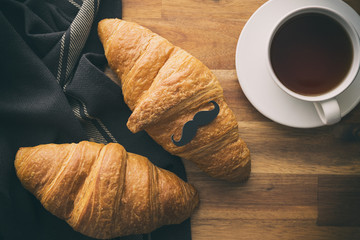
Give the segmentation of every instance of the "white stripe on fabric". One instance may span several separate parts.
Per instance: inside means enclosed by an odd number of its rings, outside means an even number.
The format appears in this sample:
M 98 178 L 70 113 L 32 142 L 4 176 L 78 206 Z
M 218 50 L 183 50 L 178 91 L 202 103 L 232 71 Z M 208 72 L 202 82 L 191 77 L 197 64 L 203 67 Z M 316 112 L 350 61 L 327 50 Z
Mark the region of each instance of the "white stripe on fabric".
M 78 13 L 73 21 L 70 26 L 70 37 L 66 62 L 65 82 L 63 84 L 63 90 L 65 91 L 71 78 L 73 70 L 78 60 L 82 50 L 86 42 L 88 36 L 90 32 L 92 24 L 94 20 L 95 14 L 99 7 L 99 1 L 95 0 L 85 0 L 82 5 Z M 84 127 L 90 138 L 90 140 L 94 140 L 98 142 L 107 143 L 106 139 L 102 135 L 91 120 L 95 120 L 97 123 L 113 142 L 117 142 L 115 138 L 103 123 L 100 119 L 92 117 L 88 112 L 85 104 L 81 101 L 72 99 L 74 100 L 69 101 L 74 113 L 76 117 L 82 121 Z M 65 33 L 64 33 L 62 41 L 58 74 L 58 82 L 60 82 L 62 65 L 64 52 Z M 81 115 L 80 108 L 84 109 L 84 113 L 87 119 L 84 119 Z M 76 2 L 69 0 L 69 2 L 73 4 L 77 4 Z M 97 8 L 95 10 L 95 3 Z
M 82 6 L 71 25 L 70 26 L 70 36 L 69 53 L 67 61 L 66 73 L 65 78 L 68 82 L 68 78 L 76 63 L 88 37 L 94 18 L 95 13 L 94 4 L 94 0 L 85 0 Z
M 111 139 L 113 142 L 117 143 L 116 139 L 115 139 L 111 133 L 107 128 L 102 122 L 100 119 L 92 117 L 92 115 L 91 117 L 89 113 L 88 113 L 86 105 L 82 102 L 81 103 L 83 107 L 84 112 L 87 118 L 88 117 L 90 119 L 96 120 L 98 123 L 106 133 Z
M 100 119 L 96 118 L 94 119 L 99 123 L 102 128 L 111 139 L 113 142 L 117 143 L 117 141 L 111 133 L 107 128 L 102 122 Z
M 72 0 L 68 0 L 70 3 L 79 9 L 81 8 L 81 5 L 80 5 L 74 1 Z
M 66 32 L 64 32 L 64 34 L 62 36 L 61 41 L 59 61 L 58 67 L 57 78 L 56 78 L 58 83 L 60 83 L 60 81 L 62 66 L 64 51 L 64 47 Z
M 69 103 L 72 108 L 73 111 L 75 116 L 81 121 L 82 125 L 87 133 L 90 141 L 94 141 L 98 143 L 104 143 L 104 144 L 108 143 L 108 142 L 97 129 L 91 121 L 84 120 L 81 115 L 80 110 L 80 106 L 77 101 L 73 100 L 74 99 L 69 99 Z M 95 119 L 93 118 L 91 117 L 91 119 Z
M 101 0 L 98 0 L 97 3 L 97 11 L 99 9 L 100 1 Z

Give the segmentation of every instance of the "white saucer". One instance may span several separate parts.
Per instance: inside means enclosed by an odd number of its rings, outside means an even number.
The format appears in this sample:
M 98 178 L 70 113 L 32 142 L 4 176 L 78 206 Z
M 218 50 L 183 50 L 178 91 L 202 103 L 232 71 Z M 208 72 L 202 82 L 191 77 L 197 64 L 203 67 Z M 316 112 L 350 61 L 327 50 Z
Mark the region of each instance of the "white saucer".
M 327 7 L 334 9 L 348 17 L 360 36 L 360 16 L 349 6 L 340 0 L 270 0 L 258 9 L 251 17 L 244 27 L 239 38 L 236 51 L 236 67 L 238 79 L 242 89 L 245 95 L 255 108 L 265 116 L 274 121 L 287 126 L 301 128 L 308 128 L 319 127 L 324 125 L 320 119 L 314 107 L 313 103 L 296 99 L 283 91 L 277 85 L 271 78 L 266 66 L 267 52 L 267 41 L 275 24 L 287 13 L 298 8 L 313 5 Z M 358 73 L 356 78 L 350 86 L 342 93 L 337 98 L 341 111 L 342 117 L 351 111 L 360 101 L 360 74 Z

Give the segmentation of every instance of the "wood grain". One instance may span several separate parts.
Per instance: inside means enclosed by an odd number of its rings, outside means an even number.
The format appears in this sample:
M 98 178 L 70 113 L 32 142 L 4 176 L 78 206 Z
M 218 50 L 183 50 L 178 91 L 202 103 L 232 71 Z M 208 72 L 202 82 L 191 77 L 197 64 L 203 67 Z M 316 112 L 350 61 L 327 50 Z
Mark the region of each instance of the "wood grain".
M 261 239 L 272 240 L 317 240 L 321 239 L 332 240 L 357 240 L 360 236 L 360 232 L 359 228 L 349 227 L 317 227 L 312 220 L 291 220 L 287 219 L 283 220 L 212 220 L 214 219 L 199 223 L 194 223 L 192 229 L 192 235 L 194 240 L 199 239 L 216 240 L 220 239 L 253 240 Z
M 239 132 L 250 148 L 252 159 L 252 173 L 249 181 L 243 184 L 231 184 L 213 179 L 202 172 L 191 162 L 184 160 L 189 182 L 195 185 L 200 194 L 200 206 L 192 218 L 192 240 L 217 240 L 221 239 L 232 240 L 276 240 L 301 240 L 352 240 L 360 239 L 360 228 L 357 224 L 360 206 L 359 197 L 360 187 L 357 181 L 360 176 L 360 104 L 336 125 L 311 129 L 299 129 L 283 126 L 266 118 L 255 109 L 243 94 L 236 75 L 235 64 L 235 51 L 238 38 L 244 26 L 252 14 L 266 1 L 260 0 L 123 0 L 123 15 L 125 20 L 137 22 L 166 38 L 172 43 L 181 47 L 205 63 L 217 76 L 224 90 L 225 97 L 229 105 L 234 112 L 239 124 Z M 356 11 L 360 13 L 360 0 L 346 0 Z M 345 195 L 338 195 L 342 188 Z M 351 206 L 352 212 L 345 206 Z M 334 211 L 338 208 L 343 211 Z
M 157 19 L 161 18 L 162 14 L 162 8 L 161 10 L 162 0 L 149 0 L 145 1 L 141 0 L 132 0 L 130 1 L 122 1 L 123 9 L 124 9 L 123 13 L 123 17 L 124 19 L 128 18 L 132 16 L 136 16 L 139 18 L 153 19 Z
M 320 225 L 343 226 L 360 226 L 360 210 L 359 206 L 360 202 L 360 176 L 339 175 L 335 176 L 329 175 L 319 176 L 318 187 L 318 215 L 317 224 Z

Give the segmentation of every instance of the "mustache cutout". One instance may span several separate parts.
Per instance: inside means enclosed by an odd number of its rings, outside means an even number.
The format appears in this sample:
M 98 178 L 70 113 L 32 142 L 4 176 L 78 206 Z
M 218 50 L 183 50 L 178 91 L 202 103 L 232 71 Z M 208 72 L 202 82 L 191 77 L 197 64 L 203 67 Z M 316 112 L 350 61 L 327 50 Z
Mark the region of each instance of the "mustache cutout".
M 204 126 L 210 123 L 218 116 L 220 109 L 218 104 L 214 101 L 213 101 L 208 102 L 214 104 L 214 109 L 213 109 L 209 111 L 201 111 L 195 114 L 193 120 L 191 120 L 185 123 L 183 127 L 181 139 L 179 141 L 175 141 L 173 137 L 175 136 L 171 135 L 172 141 L 178 147 L 186 145 L 188 143 L 194 138 L 199 127 Z

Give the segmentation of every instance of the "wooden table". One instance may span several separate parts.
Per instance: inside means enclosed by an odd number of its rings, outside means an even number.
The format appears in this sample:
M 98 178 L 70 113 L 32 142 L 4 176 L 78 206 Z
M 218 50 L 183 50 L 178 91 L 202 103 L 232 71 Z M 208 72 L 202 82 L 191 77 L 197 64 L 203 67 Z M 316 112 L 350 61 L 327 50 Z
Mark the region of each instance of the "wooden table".
M 337 125 L 304 130 L 286 127 L 271 121 L 259 113 L 245 97 L 238 82 L 235 69 L 235 50 L 238 38 L 244 25 L 251 15 L 266 1 L 262 0 L 123 0 L 123 19 L 133 21 L 145 26 L 186 50 L 205 63 L 217 76 L 224 89 L 225 98 L 237 117 L 241 136 L 247 143 L 252 153 L 252 175 L 246 184 L 231 184 L 213 179 L 200 171 L 194 164 L 184 161 L 188 176 L 189 182 L 193 183 L 200 193 L 200 206 L 192 218 L 192 232 L 193 240 L 227 240 L 236 239 L 263 240 L 272 239 L 276 240 L 293 239 L 305 240 L 318 239 L 360 239 L 360 104 Z M 360 13 L 360 0 L 346 0 L 350 5 Z

